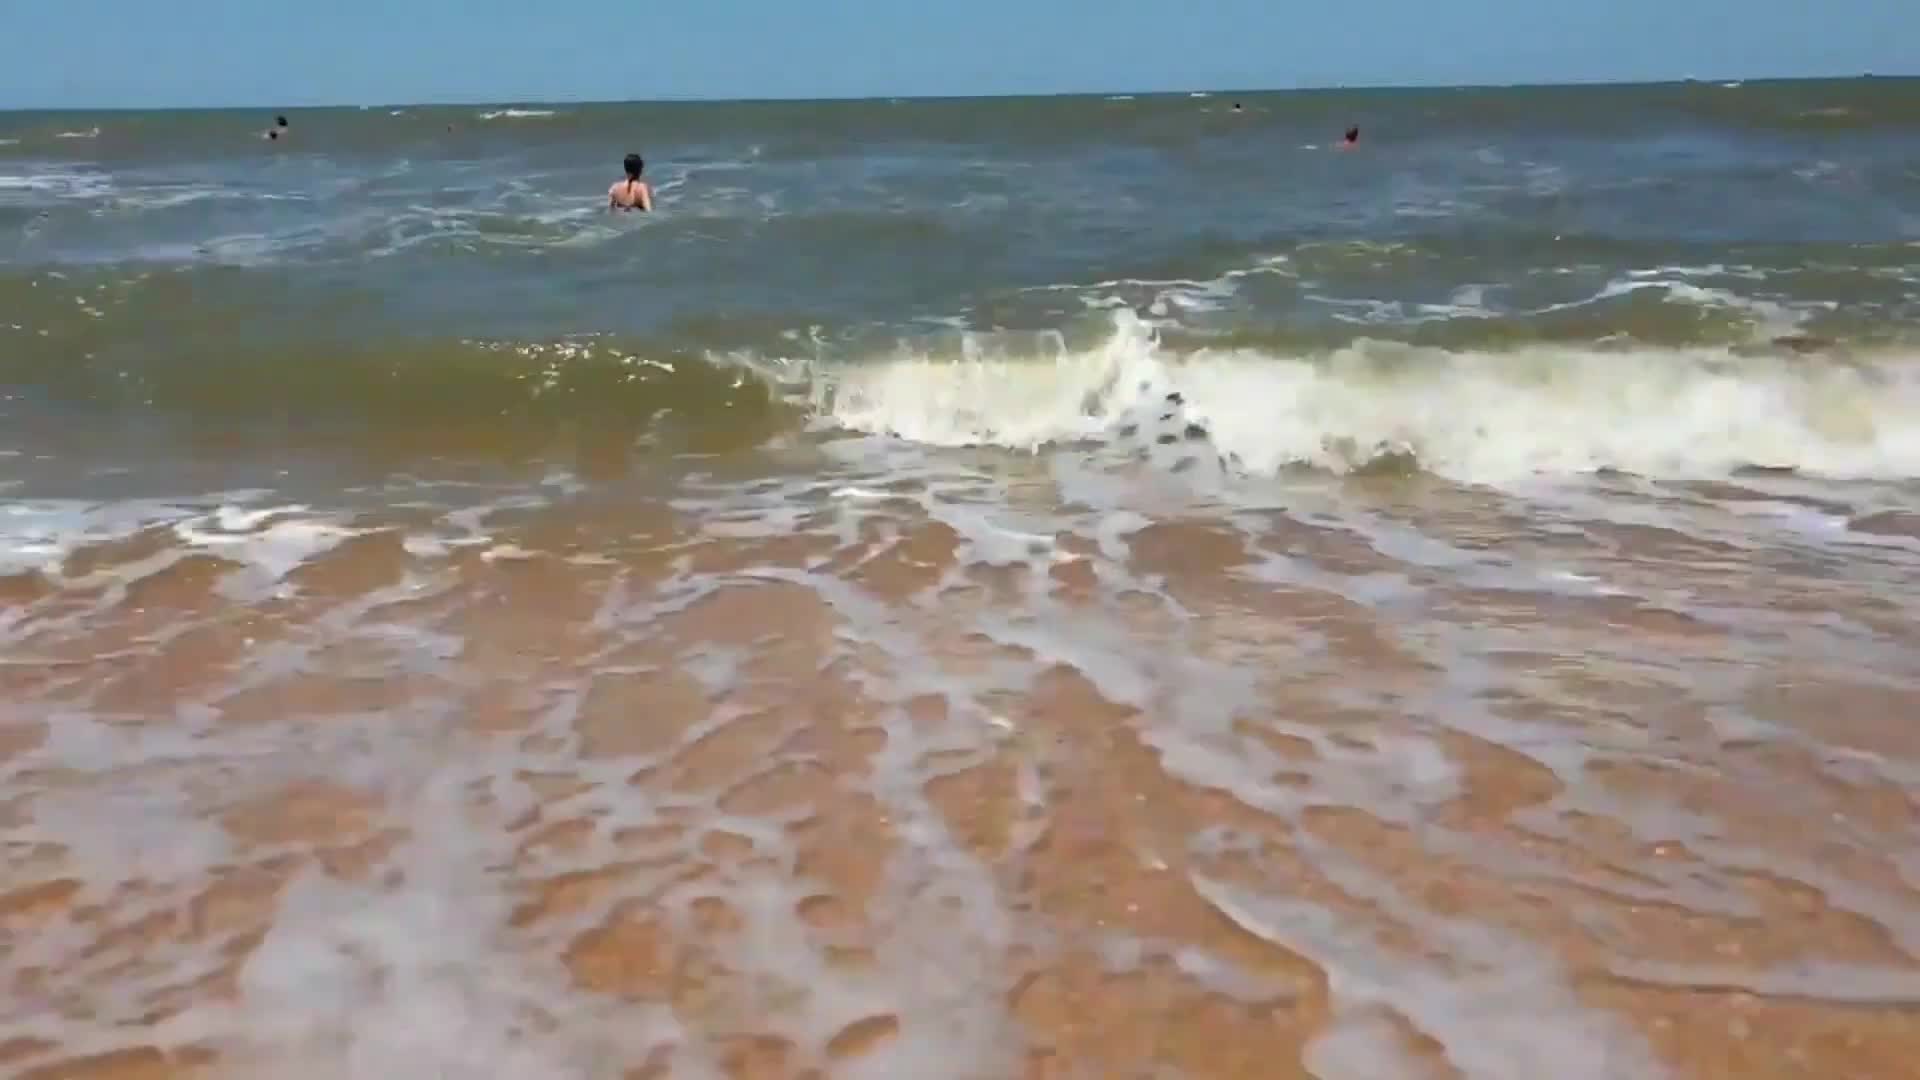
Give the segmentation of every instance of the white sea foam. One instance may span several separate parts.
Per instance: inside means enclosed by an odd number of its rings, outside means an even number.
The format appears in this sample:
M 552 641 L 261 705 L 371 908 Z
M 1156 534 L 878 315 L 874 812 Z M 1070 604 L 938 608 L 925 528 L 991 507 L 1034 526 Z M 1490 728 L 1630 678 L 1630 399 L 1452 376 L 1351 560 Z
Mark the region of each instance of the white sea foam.
M 124 539 L 154 525 L 175 521 L 194 513 L 191 509 L 159 500 L 131 500 L 101 505 L 77 500 L 29 500 L 0 504 L 0 573 L 40 572 L 55 575 L 68 555 L 82 547 Z
M 1032 287 L 1021 291 L 1031 293 L 1073 293 L 1090 309 L 1131 309 L 1144 315 L 1147 325 L 1180 326 L 1182 316 L 1224 309 L 1248 279 L 1269 276 L 1288 278 L 1297 276 L 1287 256 L 1277 255 L 1261 258 L 1248 266 L 1232 269 L 1212 278 L 1117 278 L 1082 284 L 1061 284 Z
M 1898 357 L 1852 363 L 1744 356 L 1713 348 L 1606 351 L 1587 347 L 1533 346 L 1508 352 L 1457 352 L 1365 340 L 1322 356 L 1279 356 L 1243 350 L 1172 356 L 1139 319 L 1120 311 L 1113 334 L 1093 348 L 1022 356 L 971 344 L 957 357 L 906 355 L 837 369 L 820 379 L 814 402 L 825 417 L 846 428 L 943 446 L 998 445 L 1026 449 L 1079 440 L 1163 439 L 1197 424 L 1214 450 L 1255 473 L 1301 464 L 1344 473 L 1386 457 L 1412 457 L 1423 469 L 1463 481 L 1484 483 L 1612 470 L 1656 476 L 1716 476 L 1747 465 L 1862 478 L 1920 477 L 1920 366 Z
M 54 169 L 32 169 L 28 172 L 16 174 L 0 174 L 0 205 L 36 205 L 42 196 L 58 200 L 72 199 L 93 200 L 113 192 L 114 186 L 111 177 L 97 172 L 77 172 Z
M 1835 310 L 1837 303 L 1830 301 L 1807 301 L 1792 303 L 1746 296 L 1724 289 L 1699 286 L 1686 281 L 1637 276 L 1634 280 L 1611 282 L 1598 298 L 1605 299 L 1642 289 L 1655 288 L 1664 290 L 1669 301 L 1744 312 L 1753 320 L 1755 338 L 1777 337 L 1798 330 L 1815 312 Z
M 68 581 L 67 561 L 74 551 L 127 540 L 159 528 L 170 532 L 180 545 L 154 556 L 87 572 L 80 580 L 111 579 L 123 582 L 163 569 L 194 549 L 216 555 L 234 567 L 233 587 L 271 587 L 301 565 L 358 533 L 333 515 L 315 515 L 302 505 L 252 506 L 253 492 L 234 492 L 217 502 L 137 500 L 96 505 L 70 500 L 21 501 L 0 507 L 0 574 L 36 572 L 55 580 Z
M 1395 1033 L 1381 1021 L 1396 1013 L 1439 1043 L 1451 1063 L 1465 1075 L 1490 1080 L 1554 1075 L 1587 1080 L 1637 1080 L 1665 1075 L 1633 1032 L 1604 1014 L 1585 1009 L 1540 951 L 1485 927 L 1426 919 L 1434 952 L 1474 971 L 1464 975 L 1446 966 L 1397 958 L 1330 911 L 1308 901 L 1242 890 L 1198 875 L 1191 881 L 1196 891 L 1223 916 L 1253 936 L 1308 957 L 1326 972 L 1335 1010 L 1332 1026 L 1306 1049 L 1305 1064 L 1325 1080 L 1417 1076 L 1427 1073 L 1402 1056 Z
M 499 119 L 535 119 L 552 117 L 558 114 L 553 110 L 508 108 L 480 113 L 480 119 L 484 121 L 491 121 Z
M 1470 284 L 1457 287 L 1449 303 L 1416 303 L 1362 296 L 1354 298 L 1307 291 L 1302 299 L 1334 309 L 1334 319 L 1358 325 L 1408 326 L 1459 319 L 1527 319 L 1564 313 L 1616 301 L 1640 293 L 1659 293 L 1665 302 L 1736 313 L 1745 319 L 1750 340 L 1763 343 L 1797 332 L 1814 316 L 1837 309 L 1834 301 L 1787 301 L 1749 296 L 1727 289 L 1694 284 L 1691 277 L 1740 277 L 1759 281 L 1767 275 L 1750 267 L 1729 268 L 1716 266 L 1671 267 L 1632 271 L 1611 280 L 1588 296 L 1531 308 L 1499 308 L 1487 303 L 1488 284 Z
M 826 470 L 745 480 L 689 477 L 659 507 L 690 529 L 663 580 L 623 556 L 632 520 L 599 532 L 526 528 L 531 512 L 589 494 L 564 472 L 434 505 L 450 488 L 387 491 L 386 511 L 308 507 L 267 492 L 222 492 L 109 510 L 53 501 L 0 508 L 0 533 L 65 549 L 142 532 L 167 552 L 218 555 L 239 581 L 282 584 L 291 565 L 334 564 L 302 593 L 262 590 L 263 603 L 213 611 L 181 644 L 227 629 L 274 636 L 235 654 L 209 681 L 155 701 L 155 716 L 93 713 L 86 698 L 140 654 L 115 654 L 74 680 L 74 699 L 23 703 L 49 722 L 47 739 L 0 762 L 6 795 L 58 782 L 22 803 L 20 846 L 62 850 L 84 908 L 114 911 L 115 925 L 190 926 L 211 884 L 257 862 L 333 841 L 265 840 L 234 823 L 315 778 L 364 796 L 359 809 L 308 815 L 295 801 L 264 816 L 313 823 L 341 845 L 384 834 L 396 844 L 366 873 L 302 872 L 257 911 L 204 938 L 97 946 L 101 929 L 52 916 L 8 960 L 40 969 L 59 998 L 87 1001 L 85 1018 L 44 1011 L 26 998 L 0 1016 L 0 1038 L 55 1038 L 28 1066 L 137 1043 L 222 1054 L 220 1076 L 602 1078 L 658 1057 L 679 1077 L 723 1077 L 715 1041 L 744 1031 L 782 1038 L 810 1063 L 863 1018 L 893 1016 L 898 1030 L 821 1074 L 954 1080 L 1017 1074 L 1025 1024 L 1007 1004 L 1022 965 L 1047 964 L 1073 920 L 1041 920 L 1011 901 L 1018 854 L 995 864 L 971 854 L 925 785 L 988 755 L 1009 754 L 1020 773 L 1010 852 L 1061 826 L 1047 801 L 1074 790 L 1073 769 L 1103 766 L 1109 724 L 1128 727 L 1170 779 L 1244 804 L 1287 833 L 1338 895 L 1259 862 L 1265 841 L 1174 809 L 1153 828 L 1092 823 L 1155 874 L 1172 873 L 1229 924 L 1323 972 L 1327 1016 L 1300 1063 L 1318 1076 L 1378 1078 L 1426 1075 L 1410 1025 L 1463 1076 L 1609 1079 L 1661 1074 L 1633 1030 L 1582 998 L 1554 947 L 1498 912 L 1431 912 L 1419 878 L 1386 880 L 1349 852 L 1293 829 L 1309 809 L 1347 806 L 1493 878 L 1586 887 L 1577 912 L 1601 926 L 1617 909 L 1600 900 L 1598 875 L 1553 864 L 1499 832 L 1453 832 L 1436 809 L 1484 786 L 1437 732 L 1505 748 L 1550 769 L 1566 789 L 1529 830 L 1572 843 L 1561 815 L 1586 810 L 1645 839 L 1680 840 L 1709 860 L 1629 859 L 1635 898 L 1756 920 L 1762 909 L 1719 869 L 1762 871 L 1807 884 L 1894 932 L 1913 923 L 1904 899 L 1813 869 L 1711 846 L 1707 809 L 1688 817 L 1657 793 L 1615 806 L 1582 779 L 1614 729 L 1599 717 L 1563 738 L 1539 718 L 1507 717 L 1485 700 L 1488 691 L 1536 692 L 1536 672 L 1497 675 L 1485 653 L 1508 630 L 1550 648 L 1553 628 L 1449 625 L 1368 610 L 1406 603 L 1437 611 L 1447 584 L 1571 598 L 1603 572 L 1650 596 L 1711 579 L 1610 561 L 1609 549 L 1530 551 L 1525 524 L 1490 549 L 1449 530 L 1288 485 L 1287 536 L 1316 538 L 1231 576 L 1177 571 L 1185 585 L 1235 585 L 1231 611 L 1177 601 L 1181 586 L 1138 563 L 1164 520 L 1130 483 L 1045 491 L 1047 471 L 972 466 L 892 438 L 840 438 Z M 1245 448 L 1304 438 L 1285 429 L 1317 422 L 1319 431 L 1350 429 L 1373 388 L 1378 408 L 1438 431 L 1449 411 L 1482 422 L 1668 365 L 1682 384 L 1721 376 L 1681 354 L 1526 353 L 1550 375 L 1572 365 L 1561 386 L 1502 366 L 1516 358 L 1359 350 L 1345 360 L 1164 354 L 1143 325 L 1122 319 L 1110 339 L 1040 360 L 977 349 L 960 362 L 903 358 L 845 375 L 824 403 L 912 419 L 929 439 L 955 441 L 969 424 L 1032 440 L 1052 426 L 1119 446 L 1129 422 L 1159 431 L 1202 418 Z M 800 837 L 783 809 L 759 815 L 651 779 L 751 709 L 755 691 L 803 696 L 825 671 L 855 669 L 864 699 L 886 725 L 870 773 L 840 777 L 874 799 L 895 846 L 874 853 L 871 958 L 847 968 L 801 915 Z M 560 966 L 578 936 L 641 899 L 679 934 L 697 903 L 721 900 L 737 916 L 691 999 L 578 985 Z M 1628 983 L 1902 1006 L 1920 991 L 1898 967 L 1818 962 L 1753 969 L 1602 952 L 1598 968 Z M 539 629 L 539 600 L 513 612 L 514 589 L 550 595 L 566 551 L 620 575 L 573 614 L 564 659 L 524 657 L 526 729 L 496 737 L 466 729 L 467 695 L 535 642 L 497 636 L 509 623 Z M 671 749 L 601 759 L 581 753 L 581 703 L 656 661 L 685 674 L 712 705 Z M 1103 922 L 1082 938 L 1113 972 L 1194 986 L 1249 1003 L 1285 998 L 1295 980 L 1225 949 Z M 703 639 L 666 617 L 733 589 L 771 583 L 820 600 L 820 625 L 770 615 L 764 641 Z M 943 586 L 894 602 L 845 576 L 854 560 L 934 521 L 955 539 Z M 1058 668 L 1080 676 L 1131 719 L 1092 724 L 1094 755 L 1079 764 L 1047 718 L 1017 710 L 1035 679 Z M 1320 636 L 1343 622 L 1423 662 L 1434 691 L 1372 669 L 1363 680 L 1337 670 Z M 730 544 L 806 536 L 839 544 L 836 557 L 697 568 L 699 534 Z M 515 916 L 530 884 L 616 868 L 634 876 L 528 924 Z M 1728 650 L 1695 667 L 1649 664 L 1641 673 L 1673 698 L 1726 706 L 1744 692 L 1715 682 Z M 76 561 L 61 583 L 85 591 L 140 571 L 141 547 Z M 717 863 L 716 873 L 681 875 L 703 833 L 724 831 L 752 845 L 752 862 Z M 964 586 L 977 573 L 1023 583 L 1019 601 L 976 609 Z M 396 555 L 331 546 L 364 527 L 404 531 Z M 1050 591 L 1051 573 L 1065 563 L 1092 569 L 1091 603 Z M 619 848 L 621 830 L 693 822 L 659 849 Z M 1297 618 L 1290 605 L 1317 591 L 1347 597 L 1348 614 Z M 1251 546 L 1272 538 L 1264 513 L 1216 517 Z M 413 683 L 390 706 L 361 710 L 355 684 Z M 583 825 L 577 848 L 532 842 L 541 821 Z M 411 558 L 396 581 L 343 602 L 331 594 Z M 1313 749 L 1283 759 L 1265 742 L 1241 736 L 1251 722 Z M 999 647 L 991 662 L 941 653 L 963 634 Z M 784 675 L 766 661 L 815 635 L 816 653 Z M 1791 643 L 1801 655 L 1821 655 L 1832 627 L 1817 620 Z M 260 941 L 231 976 L 214 980 L 240 934 Z M 39 634 L 86 623 L 41 603 Z M 1742 573 L 1741 602 L 1763 603 L 1773 582 Z M 1745 740 L 1782 737 L 1781 726 L 1718 727 Z M 1312 550 L 1342 536 L 1341 558 L 1316 566 Z M 1352 704 L 1336 727 L 1312 720 L 1312 710 Z M 907 717 L 902 703 L 939 699 L 938 715 Z M 1682 727 L 1663 754 L 1704 749 Z M 1580 670 L 1599 679 L 1608 657 L 1578 653 Z M 348 688 L 310 699 L 314 678 Z M 769 762 L 751 755 L 738 766 L 750 776 Z M 809 759 L 802 741 L 773 758 Z

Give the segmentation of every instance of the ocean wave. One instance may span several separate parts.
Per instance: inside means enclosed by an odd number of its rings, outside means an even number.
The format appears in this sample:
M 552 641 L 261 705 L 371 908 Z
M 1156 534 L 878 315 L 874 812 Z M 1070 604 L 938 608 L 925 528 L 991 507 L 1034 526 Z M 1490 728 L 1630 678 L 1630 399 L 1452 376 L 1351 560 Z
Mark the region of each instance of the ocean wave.
M 1610 280 L 1590 295 L 1532 307 L 1491 304 L 1488 291 L 1503 289 L 1501 283 L 1476 283 L 1458 286 L 1446 302 L 1417 302 L 1361 296 L 1336 296 L 1318 292 L 1302 293 L 1304 301 L 1332 310 L 1332 318 L 1344 323 L 1385 328 L 1406 328 L 1460 320 L 1505 321 L 1512 325 L 1539 325 L 1542 321 L 1596 308 L 1590 313 L 1603 318 L 1605 310 L 1642 300 L 1677 307 L 1695 317 L 1720 316 L 1718 324 L 1691 317 L 1672 326 L 1620 313 L 1614 320 L 1617 331 L 1639 337 L 1648 335 L 1689 340 L 1689 335 L 1714 332 L 1764 343 L 1800 333 L 1812 318 L 1835 311 L 1839 304 L 1826 300 L 1786 300 L 1744 295 L 1728 289 L 1693 284 L 1682 272 L 1638 271 Z
M 503 443 L 582 423 L 720 449 L 754 444 L 784 424 L 776 365 L 663 348 L 593 334 L 548 341 L 379 339 L 246 345 L 235 339 L 219 349 L 153 347 L 151 341 L 97 335 L 113 327 L 77 307 L 63 338 L 5 335 L 11 349 L 0 353 L 0 386 L 69 407 L 169 415 L 240 425 L 314 424 L 397 435 L 492 430 Z
M 115 188 L 110 177 L 94 172 L 78 172 L 55 169 L 35 169 L 26 173 L 0 174 L 0 200 L 33 199 L 40 197 L 52 201 L 75 199 L 93 200 L 112 192 Z
M 558 114 L 553 110 L 508 108 L 480 113 L 479 118 L 484 121 L 491 121 L 501 119 L 530 119 L 549 118 Z
M 1920 363 L 1898 358 L 1850 363 L 1777 356 L 1741 356 L 1720 348 L 1618 350 L 1538 345 L 1503 351 L 1453 351 L 1365 340 L 1318 355 L 1287 356 L 1244 350 L 1202 350 L 1181 356 L 1160 347 L 1151 328 L 1122 312 L 1109 339 L 1092 348 L 1034 355 L 980 351 L 964 358 L 909 354 L 834 370 L 814 388 L 814 406 L 833 425 L 940 446 L 1000 446 L 1024 450 L 1085 441 L 1146 449 L 1202 442 L 1232 469 L 1261 474 L 1302 466 L 1347 473 L 1398 461 L 1462 482 L 1496 484 L 1529 478 L 1616 471 L 1659 476 L 1704 476 L 1757 467 L 1861 478 L 1920 477 Z
M 1087 315 L 1057 331 L 983 332 L 959 330 L 835 343 L 794 339 L 792 356 L 776 335 L 734 345 L 592 334 L 546 341 L 309 338 L 304 344 L 230 341 L 219 350 L 157 348 L 148 335 L 123 332 L 188 283 L 167 278 L 138 291 L 83 296 L 80 304 L 45 297 L 63 321 L 56 336 L 9 333 L 0 378 L 19 392 L 77 405 L 256 423 L 339 423 L 385 431 L 492 428 L 536 433 L 585 422 L 652 437 L 664 431 L 719 449 L 752 446 L 800 424 L 904 439 L 932 448 L 988 445 L 1026 452 L 1079 444 L 1175 464 L 1200 456 L 1250 476 L 1303 467 L 1343 473 L 1404 466 L 1475 484 L 1615 471 L 1657 476 L 1723 475 L 1750 466 L 1856 478 L 1920 478 L 1920 356 L 1909 352 L 1554 342 L 1417 344 L 1373 338 L 1326 343 L 1254 338 L 1216 340 L 1168 332 L 1129 309 Z

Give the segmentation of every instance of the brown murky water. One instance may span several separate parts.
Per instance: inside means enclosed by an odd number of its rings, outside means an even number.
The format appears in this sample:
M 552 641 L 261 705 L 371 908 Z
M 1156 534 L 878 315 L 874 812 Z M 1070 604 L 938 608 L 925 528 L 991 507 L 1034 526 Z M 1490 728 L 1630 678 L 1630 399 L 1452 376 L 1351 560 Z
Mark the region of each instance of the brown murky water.
M 1167 473 L 1069 457 L 969 459 L 841 438 L 740 474 L 663 473 L 642 485 L 545 484 L 514 491 L 435 487 L 317 510 L 247 493 L 137 504 L 13 504 L 14 535 L 39 537 L 0 582 L 1 1070 L 24 1078 L 297 1077 L 1339 1078 L 1888 1077 L 1920 1075 L 1920 693 L 1920 531 L 1895 489 L 1762 474 L 1691 486 L 1606 478 L 1504 493 L 1394 476 L 1176 485 Z

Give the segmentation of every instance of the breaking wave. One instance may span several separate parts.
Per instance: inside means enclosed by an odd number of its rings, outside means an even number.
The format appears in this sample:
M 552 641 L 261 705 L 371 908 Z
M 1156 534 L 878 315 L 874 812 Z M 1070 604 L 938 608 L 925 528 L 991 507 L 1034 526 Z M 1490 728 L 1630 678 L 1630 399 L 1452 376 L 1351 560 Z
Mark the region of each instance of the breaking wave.
M 1025 449 L 1085 440 L 1136 439 L 1149 446 L 1205 438 L 1232 467 L 1258 473 L 1300 465 L 1348 473 L 1387 460 L 1411 460 L 1424 470 L 1465 482 L 1494 482 L 1532 475 L 1619 471 L 1650 475 L 1712 475 L 1752 466 L 1860 478 L 1920 477 L 1920 367 L 1899 356 L 1847 360 L 1787 355 L 1743 355 L 1721 348 L 1665 349 L 1534 345 L 1506 351 L 1455 351 L 1365 340 L 1319 355 L 1286 356 L 1250 350 L 1202 350 L 1179 356 L 1162 348 L 1149 328 L 1122 313 L 1110 338 L 1092 348 L 1035 356 L 972 346 L 959 356 L 911 354 L 839 370 L 815 389 L 815 408 L 846 428 L 944 446 L 993 445 Z

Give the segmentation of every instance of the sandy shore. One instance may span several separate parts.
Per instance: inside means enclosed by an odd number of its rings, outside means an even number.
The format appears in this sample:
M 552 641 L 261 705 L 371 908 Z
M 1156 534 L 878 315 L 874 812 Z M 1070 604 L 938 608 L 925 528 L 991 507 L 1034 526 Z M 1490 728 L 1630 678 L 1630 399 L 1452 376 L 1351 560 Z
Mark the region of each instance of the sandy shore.
M 426 1075 L 636 1077 L 1898 1077 L 1920 1052 L 1920 923 L 1913 792 L 1920 741 L 1898 718 L 1914 695 L 1914 595 L 1888 588 L 1909 549 L 1839 567 L 1804 550 L 1739 547 L 1714 530 L 1595 523 L 1573 532 L 1466 494 L 1372 513 L 1373 533 L 1307 514 L 1193 512 L 1152 520 L 1043 507 L 1044 531 L 907 491 L 792 505 L 729 493 L 732 508 L 579 506 L 496 516 L 483 543 L 431 545 L 418 524 L 260 515 L 208 545 L 161 525 L 69 553 L 57 572 L 10 576 L 0 777 L 7 857 L 0 902 L 0 1065 L 25 1078 Z M 263 575 L 252 544 L 299 527 L 301 557 Z M 1532 589 L 1513 584 L 1551 558 L 1575 576 Z

